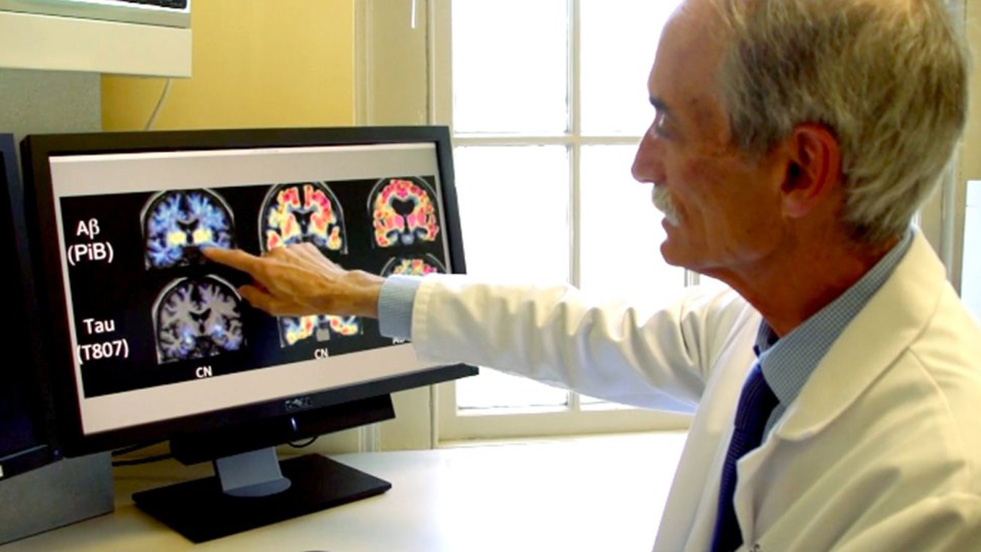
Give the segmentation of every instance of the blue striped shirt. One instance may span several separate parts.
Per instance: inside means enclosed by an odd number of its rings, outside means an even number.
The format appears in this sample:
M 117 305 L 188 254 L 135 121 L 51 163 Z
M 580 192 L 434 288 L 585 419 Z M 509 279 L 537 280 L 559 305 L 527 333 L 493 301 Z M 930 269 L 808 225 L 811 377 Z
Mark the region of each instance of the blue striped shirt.
M 395 275 L 387 278 L 383 284 L 378 300 L 379 322 L 379 330 L 382 335 L 390 338 L 407 339 L 411 338 L 412 310 L 416 294 L 421 284 L 421 277 L 415 276 Z

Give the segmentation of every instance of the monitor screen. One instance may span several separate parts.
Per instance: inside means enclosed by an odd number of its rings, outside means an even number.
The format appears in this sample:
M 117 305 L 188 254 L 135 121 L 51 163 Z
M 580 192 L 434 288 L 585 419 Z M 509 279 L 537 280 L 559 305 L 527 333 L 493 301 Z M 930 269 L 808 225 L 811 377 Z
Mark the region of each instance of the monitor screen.
M 136 505 L 198 542 L 384 492 L 391 484 L 314 454 L 278 463 L 273 445 L 392 417 L 390 393 L 477 373 L 473 366 L 431 366 L 418 361 L 411 345 L 381 336 L 376 320 L 340 316 L 273 317 L 251 307 L 237 292 L 248 276 L 204 259 L 204 247 L 238 248 L 257 255 L 291 244 L 308 243 L 342 266 L 382 275 L 465 271 L 448 130 L 444 127 L 363 127 L 338 129 L 278 129 L 28 136 L 23 145 L 30 239 L 39 286 L 38 300 L 46 375 L 50 378 L 60 446 L 68 456 L 167 439 L 181 461 L 214 460 L 220 487 L 207 479 L 134 494 Z
M 30 136 L 23 143 L 29 160 L 34 247 L 46 288 L 40 308 L 45 318 L 48 371 L 61 393 L 54 398 L 65 454 L 79 454 L 210 430 L 226 430 L 279 418 L 289 421 L 273 439 L 282 442 L 295 438 L 296 416 L 397 391 L 475 373 L 471 366 L 428 366 L 417 359 L 411 345 L 380 336 L 376 320 L 338 316 L 273 317 L 250 307 L 236 291 L 249 277 L 205 260 L 200 251 L 206 247 L 238 248 L 257 255 L 288 244 L 309 243 L 341 266 L 382 275 L 464 271 L 447 128 L 405 127 L 400 128 L 284 129 Z
M 36 351 L 30 329 L 35 322 L 32 318 L 33 281 L 30 275 L 29 260 L 24 227 L 23 192 L 20 181 L 13 135 L 0 133 L 0 214 L 0 252 L 5 260 L 4 279 L 8 287 L 8 299 L 5 303 L 7 321 L 5 332 L 8 345 L 0 386 L 0 481 L 44 465 L 58 458 L 59 452 L 49 436 L 42 390 L 38 379 Z

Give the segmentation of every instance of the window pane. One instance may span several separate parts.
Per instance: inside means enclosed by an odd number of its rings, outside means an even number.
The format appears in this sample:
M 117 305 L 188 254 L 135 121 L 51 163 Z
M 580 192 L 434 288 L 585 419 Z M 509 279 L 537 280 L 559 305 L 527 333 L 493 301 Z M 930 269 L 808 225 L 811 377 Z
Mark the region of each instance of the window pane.
M 626 410 L 631 409 L 634 407 L 611 402 L 607 402 L 597 398 L 585 395 L 580 395 L 580 406 L 582 411 L 597 411 L 620 410 Z
M 703 274 L 699 274 L 699 284 L 698 284 L 701 288 L 708 289 L 714 291 L 721 291 L 724 289 L 729 288 L 727 284 L 717 279 L 707 276 Z
M 620 134 L 641 135 L 653 119 L 646 86 L 648 74 L 653 63 L 661 28 L 681 0 L 581 0 L 581 87 L 582 129 L 585 134 Z
M 569 171 L 567 149 L 561 146 L 530 146 L 526 147 L 462 147 L 454 149 L 456 184 L 460 208 L 467 272 L 479 276 L 498 278 L 512 278 L 519 273 L 522 278 L 564 282 L 569 280 Z
M 453 126 L 457 133 L 561 133 L 568 128 L 567 0 L 496 0 L 492 2 L 464 0 L 452 2 L 453 98 Z
M 456 390 L 457 408 L 462 412 L 480 410 L 479 414 L 488 414 L 487 409 L 507 409 L 509 414 L 515 413 L 515 409 L 533 410 L 540 409 L 555 409 L 568 405 L 568 391 L 544 385 L 531 380 L 509 375 L 482 367 L 477 377 L 463 378 L 456 381 Z
M 569 281 L 569 162 L 566 148 L 559 146 L 523 147 L 461 147 L 455 149 L 456 184 L 460 207 L 467 272 L 480 277 L 565 282 Z M 459 410 L 494 408 L 529 408 L 565 406 L 569 398 L 566 391 L 483 368 L 479 376 L 456 381 L 457 405 Z
M 641 300 L 654 294 L 676 291 L 684 287 L 684 269 L 667 265 L 660 254 L 660 245 L 666 237 L 661 225 L 662 214 L 653 207 L 651 200 L 651 185 L 642 185 L 633 180 L 629 172 L 636 147 L 630 146 L 589 146 L 582 149 L 581 184 L 581 287 L 585 290 L 594 290 L 617 295 L 629 300 Z

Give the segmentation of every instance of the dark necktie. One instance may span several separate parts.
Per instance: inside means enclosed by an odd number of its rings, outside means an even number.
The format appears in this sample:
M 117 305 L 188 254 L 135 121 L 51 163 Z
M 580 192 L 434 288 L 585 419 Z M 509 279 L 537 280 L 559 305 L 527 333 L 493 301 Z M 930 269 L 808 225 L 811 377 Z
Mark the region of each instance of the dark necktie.
M 778 400 L 764 379 L 760 366 L 756 362 L 744 384 L 739 401 L 734 423 L 734 429 L 726 457 L 722 475 L 717 517 L 712 548 L 712 552 L 730 552 L 737 549 L 742 543 L 742 537 L 735 513 L 733 499 L 737 478 L 736 463 L 743 456 L 760 445 L 766 423 Z

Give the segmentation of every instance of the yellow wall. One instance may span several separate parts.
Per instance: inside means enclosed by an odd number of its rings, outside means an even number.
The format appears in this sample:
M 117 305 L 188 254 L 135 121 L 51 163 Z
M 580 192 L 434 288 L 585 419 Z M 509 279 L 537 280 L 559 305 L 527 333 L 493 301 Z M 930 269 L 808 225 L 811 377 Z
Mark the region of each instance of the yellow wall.
M 355 117 L 354 62 L 354 0 L 194 0 L 192 14 L 193 58 L 192 78 L 174 80 L 153 129 L 242 128 L 288 126 L 353 126 Z M 141 130 L 146 125 L 164 85 L 164 79 L 104 76 L 102 80 L 102 121 L 104 130 Z
M 318 126 L 349 126 L 355 123 L 354 53 L 355 33 L 355 0 L 194 0 L 192 9 L 193 65 L 191 79 L 173 79 L 170 91 L 154 125 L 154 130 Z M 163 89 L 164 79 L 111 76 L 102 76 L 102 126 L 105 131 L 143 130 Z M 323 438 L 304 452 L 334 453 L 360 451 L 360 435 L 357 430 L 347 430 Z M 281 454 L 296 454 L 293 449 L 281 447 Z

